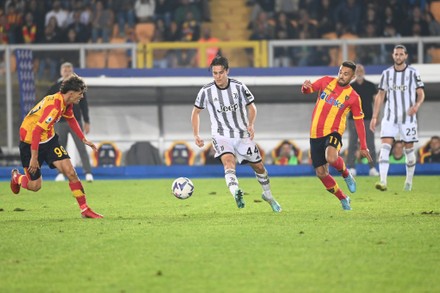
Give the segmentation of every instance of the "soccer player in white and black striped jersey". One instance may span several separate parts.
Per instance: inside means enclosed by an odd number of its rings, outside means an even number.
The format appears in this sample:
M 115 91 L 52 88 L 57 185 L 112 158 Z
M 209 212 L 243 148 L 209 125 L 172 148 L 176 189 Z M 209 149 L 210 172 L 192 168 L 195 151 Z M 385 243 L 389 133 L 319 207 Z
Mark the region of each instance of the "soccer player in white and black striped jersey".
M 389 156 L 393 142 L 397 135 L 400 134 L 400 139 L 404 142 L 406 158 L 406 178 L 404 186 L 404 190 L 409 191 L 412 189 L 412 183 L 415 170 L 416 161 L 416 157 L 414 149 L 414 142 L 418 142 L 418 127 L 416 114 L 425 98 L 424 88 L 424 84 L 417 69 L 406 64 L 408 53 L 405 46 L 401 45 L 395 45 L 392 56 L 395 65 L 383 71 L 380 82 L 378 87 L 379 91 L 375 99 L 372 118 L 370 124 L 370 128 L 373 132 L 377 124 L 377 119 L 386 94 L 387 100 L 385 104 L 381 126 L 381 146 L 379 158 L 379 164 L 380 182 L 376 182 L 376 188 L 382 191 L 387 190 L 387 175 L 389 167 Z
M 225 57 L 217 56 L 212 61 L 210 67 L 214 81 L 202 87 L 197 96 L 192 113 L 191 120 L 195 142 L 198 147 L 204 147 L 204 140 L 199 136 L 200 117 L 199 113 L 206 108 L 210 115 L 212 140 L 215 151 L 215 157 L 220 159 L 224 167 L 226 183 L 239 208 L 245 208 L 245 203 L 243 197 L 243 191 L 239 188 L 239 184 L 236 174 L 236 163 L 249 163 L 255 173 L 257 179 L 263 190 L 262 198 L 269 203 L 274 212 L 281 212 L 281 207 L 272 195 L 267 171 L 262 161 L 262 157 L 256 144 L 253 140 L 254 136 L 254 127 L 257 111 L 254 101 L 254 97 L 247 87 L 241 82 L 228 77 L 229 71 L 228 61 Z

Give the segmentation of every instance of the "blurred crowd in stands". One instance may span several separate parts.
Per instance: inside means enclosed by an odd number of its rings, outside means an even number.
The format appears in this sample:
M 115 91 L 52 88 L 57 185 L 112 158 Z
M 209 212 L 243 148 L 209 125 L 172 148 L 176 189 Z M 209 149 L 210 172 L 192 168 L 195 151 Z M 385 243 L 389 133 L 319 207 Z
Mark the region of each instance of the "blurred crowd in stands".
M 440 1 L 416 0 L 337 0 L 255 0 L 246 2 L 253 7 L 249 27 L 252 31 L 251 40 L 269 40 L 276 39 L 280 40 L 293 39 L 341 39 L 390 37 L 431 36 L 440 36 Z M 313 47 L 298 47 L 296 48 L 278 48 L 275 53 L 277 66 L 295 66 L 326 65 L 330 63 L 328 51 Z M 393 45 L 373 46 L 365 45 L 356 47 L 357 62 L 365 64 L 386 64 L 392 62 L 390 54 Z M 416 58 L 417 46 L 407 46 L 411 57 Z M 296 56 L 292 61 L 290 56 Z M 435 5 L 430 5 L 436 1 Z
M 150 41 L 156 42 L 169 41 L 194 41 L 215 39 L 209 29 L 202 29 L 202 23 L 211 21 L 211 14 L 216 12 L 213 0 L 0 0 L 0 44 L 35 44 L 70 43 L 108 43 L 115 39 L 122 39 L 126 42 L 137 42 L 142 41 L 134 34 L 136 25 L 142 23 L 152 23 L 155 29 Z M 252 10 L 248 26 L 251 40 L 331 39 L 412 36 L 440 36 L 440 1 L 430 0 L 292 0 L 249 0 L 245 3 Z M 317 46 L 304 46 L 300 47 L 278 47 L 275 51 L 275 66 L 298 66 L 331 65 L 331 50 Z M 388 45 L 365 45 L 356 47 L 356 61 L 365 64 L 385 64 L 391 62 Z M 167 56 L 161 56 L 159 51 L 155 64 L 156 67 L 194 66 L 194 52 L 188 49 L 188 53 L 180 50 L 171 62 Z M 408 49 L 411 57 L 416 58 L 417 45 L 409 45 Z M 439 44 L 425 47 L 426 52 Z M 233 0 L 230 5 L 235 5 Z

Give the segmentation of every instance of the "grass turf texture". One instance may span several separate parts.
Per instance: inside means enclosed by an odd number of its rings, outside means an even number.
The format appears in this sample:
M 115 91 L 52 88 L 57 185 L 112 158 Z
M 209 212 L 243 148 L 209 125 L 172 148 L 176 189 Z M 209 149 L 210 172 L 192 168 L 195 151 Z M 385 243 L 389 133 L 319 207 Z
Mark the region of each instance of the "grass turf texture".
M 417 176 L 414 180 L 413 192 L 402 192 L 404 177 L 389 177 L 388 192 L 374 190 L 375 177 L 357 177 L 358 191 L 351 196 L 353 211 L 343 212 L 337 198 L 325 191 L 319 179 L 311 177 L 271 178 L 272 189 L 283 208 L 282 214 L 273 213 L 269 205 L 261 200 L 261 188 L 254 178 L 241 178 L 240 183 L 245 192 L 246 207 L 240 211 L 227 190 L 223 179 L 192 179 L 195 185 L 195 194 L 187 200 L 178 200 L 170 194 L 172 179 L 156 180 L 96 181 L 90 184 L 84 183 L 90 206 L 106 218 L 101 220 L 82 219 L 75 201 L 71 196 L 66 182 L 44 182 L 42 190 L 35 194 L 22 190 L 19 196 L 13 196 L 6 181 L 0 184 L 0 292 L 440 292 L 439 254 L 440 184 L 438 178 Z M 344 182 L 338 177 L 341 188 L 347 190 Z

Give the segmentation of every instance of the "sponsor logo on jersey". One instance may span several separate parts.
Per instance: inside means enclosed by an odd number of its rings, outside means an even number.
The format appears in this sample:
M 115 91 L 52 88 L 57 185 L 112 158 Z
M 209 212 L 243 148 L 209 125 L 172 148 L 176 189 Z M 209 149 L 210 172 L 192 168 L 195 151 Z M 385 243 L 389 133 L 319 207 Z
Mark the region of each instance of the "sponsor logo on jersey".
M 405 91 L 409 88 L 408 87 L 407 85 L 399 85 L 393 84 L 391 88 L 392 90 L 397 91 Z
M 326 103 L 331 105 L 332 106 L 336 107 L 340 109 L 342 109 L 346 106 L 344 104 L 339 101 L 335 98 L 330 96 L 325 92 L 322 92 L 320 96 L 320 99 L 325 101 Z
M 232 104 L 234 105 L 226 106 L 221 106 L 219 110 L 218 108 L 217 110 L 218 113 L 235 112 L 238 108 L 238 104 Z

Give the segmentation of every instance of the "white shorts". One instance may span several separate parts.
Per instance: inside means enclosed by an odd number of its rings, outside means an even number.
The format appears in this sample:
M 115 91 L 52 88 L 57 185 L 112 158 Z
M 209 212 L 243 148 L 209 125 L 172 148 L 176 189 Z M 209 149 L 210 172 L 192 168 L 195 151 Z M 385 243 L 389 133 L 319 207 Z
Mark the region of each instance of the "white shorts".
M 229 138 L 222 136 L 218 135 L 212 137 L 213 145 L 215 152 L 215 158 L 219 157 L 224 154 L 229 153 L 233 154 L 236 158 L 239 163 L 245 162 L 256 163 L 260 162 L 262 160 L 260 152 L 255 142 L 249 138 Z
M 398 124 L 385 120 L 387 119 L 382 119 L 381 126 L 381 138 L 388 137 L 396 139 L 399 137 L 397 137 L 398 133 L 400 136 L 399 138 L 405 142 L 409 143 L 414 142 L 418 142 L 418 131 L 417 122 L 397 123 Z

